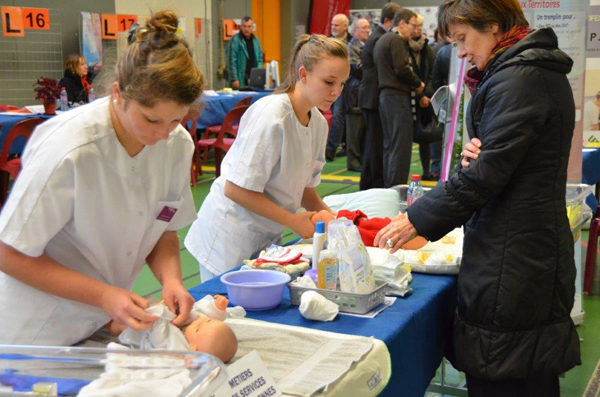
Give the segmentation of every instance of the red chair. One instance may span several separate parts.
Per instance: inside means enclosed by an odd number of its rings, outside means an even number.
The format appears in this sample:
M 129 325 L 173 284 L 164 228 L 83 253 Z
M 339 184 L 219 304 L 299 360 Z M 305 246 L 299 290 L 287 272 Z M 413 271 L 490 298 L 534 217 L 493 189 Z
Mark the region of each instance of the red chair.
M 0 112 L 3 112 L 20 110 L 20 108 L 16 106 L 5 104 L 0 104 Z
M 212 137 L 217 136 L 221 128 L 221 125 L 211 126 L 207 127 L 203 135 L 203 139 L 208 139 Z M 246 108 L 249 107 L 251 102 L 253 98 L 252 96 L 248 96 L 238 101 L 234 107 L 234 109 L 240 107 L 246 106 Z M 204 163 L 207 164 L 208 160 L 208 148 L 205 148 L 203 155 Z M 237 123 L 234 127 L 237 133 L 238 124 Z
M 32 118 L 21 121 L 16 124 L 8 131 L 0 156 L 0 207 L 4 204 L 7 196 L 10 176 L 16 181 L 21 169 L 21 158 L 16 158 L 10 159 L 10 148 L 17 137 L 23 137 L 28 140 L 36 126 L 45 120 L 41 118 Z
M 595 270 L 598 244 L 600 233 L 600 204 L 598 206 L 590 225 L 585 267 L 584 276 L 584 286 L 583 290 L 586 295 L 592 295 L 592 287 Z
M 197 185 L 198 181 L 198 175 L 203 175 L 202 170 L 199 151 L 197 147 L 197 131 L 198 115 L 188 114 L 181 122 L 181 124 L 189 133 L 191 137 L 194 142 L 194 147 L 195 147 L 190 170 L 191 176 L 191 182 L 193 187 Z
M 207 150 L 211 147 L 215 149 L 215 154 L 216 176 L 220 176 L 220 167 L 222 159 L 222 154 L 227 152 L 233 144 L 237 135 L 238 130 L 236 125 L 249 106 L 245 104 L 245 106 L 236 107 L 228 112 L 222 124 L 217 137 L 213 138 L 198 140 L 197 145 L 198 150 Z M 230 138 L 226 137 L 226 135 L 233 136 Z

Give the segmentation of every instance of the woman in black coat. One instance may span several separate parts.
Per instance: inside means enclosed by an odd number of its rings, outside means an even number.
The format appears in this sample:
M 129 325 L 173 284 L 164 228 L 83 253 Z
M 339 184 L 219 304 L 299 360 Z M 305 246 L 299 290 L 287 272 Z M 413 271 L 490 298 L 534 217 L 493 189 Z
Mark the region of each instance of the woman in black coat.
M 575 282 L 574 246 L 566 211 L 565 195 L 569 155 L 574 128 L 575 110 L 573 95 L 566 75 L 570 72 L 573 62 L 558 46 L 557 38 L 552 29 L 530 30 L 517 0 L 447 0 L 439 9 L 439 26 L 457 42 L 459 56 L 476 66 L 467 73 L 466 83 L 473 93 L 466 120 L 470 138 L 476 137 L 482 142 L 481 151 L 446 182 L 437 186 L 410 207 L 407 219 L 394 222 L 380 232 L 374 243 L 380 247 L 389 246 L 394 251 L 418 234 L 432 241 L 438 240 L 454 228 L 465 224 L 463 255 L 458 281 L 458 306 L 450 334 L 447 355 L 456 368 L 466 373 L 469 394 L 473 396 L 555 396 L 560 394 L 558 376 L 580 363 L 579 339 L 570 315 L 574 300 Z
M 88 92 L 91 86 L 87 79 L 88 77 L 88 67 L 83 56 L 73 54 L 68 56 L 67 60 L 65 62 L 65 69 L 64 76 L 59 83 L 59 87 L 65 87 L 69 102 L 73 103 L 79 102 L 88 103 Z

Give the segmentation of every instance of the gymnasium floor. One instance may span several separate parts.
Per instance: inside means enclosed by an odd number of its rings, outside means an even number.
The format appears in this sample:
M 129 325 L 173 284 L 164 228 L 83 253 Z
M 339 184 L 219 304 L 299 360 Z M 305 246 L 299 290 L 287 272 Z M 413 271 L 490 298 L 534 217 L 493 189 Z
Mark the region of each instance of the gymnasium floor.
M 600 384 L 600 296 L 584 297 L 583 306 L 585 313 L 585 322 L 577 328 L 581 341 L 581 347 L 582 365 L 571 370 L 560 380 L 562 397 L 592 397 L 600 395 L 598 392 Z M 322 184 L 316 189 L 322 197 L 333 194 L 351 193 L 358 191 L 359 173 L 346 170 L 346 157 L 341 157 L 325 166 L 322 176 Z M 182 270 L 185 288 L 191 288 L 200 282 L 198 265 L 195 259 L 188 252 L 182 244 L 189 228 L 185 228 L 178 233 L 180 237 Z M 145 267 L 133 289 L 138 294 L 149 297 L 160 297 L 160 285 L 156 280 L 147 267 Z M 204 173 L 198 185 L 192 189 L 197 210 L 209 192 L 212 183 L 214 179 L 214 167 L 206 165 L 203 169 Z M 413 149 L 411 172 L 421 174 L 422 170 L 419 158 L 417 145 Z M 463 379 L 458 373 L 451 371 L 447 376 L 447 380 L 457 382 Z M 295 237 L 292 231 L 287 229 L 284 233 L 284 243 L 291 240 Z M 587 230 L 582 237 L 583 259 L 587 246 Z M 439 394 L 426 393 L 430 396 L 439 396 Z

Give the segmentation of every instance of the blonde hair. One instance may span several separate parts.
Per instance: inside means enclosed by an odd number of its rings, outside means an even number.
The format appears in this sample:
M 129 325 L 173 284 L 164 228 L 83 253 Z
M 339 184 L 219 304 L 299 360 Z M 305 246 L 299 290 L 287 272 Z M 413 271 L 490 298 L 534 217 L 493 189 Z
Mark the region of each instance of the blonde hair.
M 314 35 L 301 35 L 298 39 L 293 51 L 289 64 L 289 73 L 287 79 L 277 91 L 277 93 L 286 93 L 293 92 L 298 78 L 298 70 L 303 65 L 307 71 L 312 71 L 324 55 L 342 58 L 348 60 L 349 58 L 347 47 L 343 42 L 337 39 L 316 34 Z
M 423 24 L 425 19 L 421 14 L 417 13 L 416 14 L 416 21 L 417 25 L 421 25 Z
M 65 61 L 65 69 L 69 70 L 74 73 L 76 74 L 77 70 L 79 66 L 81 58 L 82 59 L 84 59 L 84 57 L 78 54 L 70 54 Z
M 159 100 L 170 100 L 183 105 L 193 105 L 202 93 L 204 82 L 203 76 L 193 60 L 191 51 L 186 41 L 176 35 L 178 19 L 175 13 L 171 11 L 162 11 L 152 15 L 144 27 L 139 27 L 135 32 L 135 40 L 118 60 L 115 68 L 116 80 L 119 84 L 122 96 L 127 100 L 134 100 L 144 106 L 151 107 Z

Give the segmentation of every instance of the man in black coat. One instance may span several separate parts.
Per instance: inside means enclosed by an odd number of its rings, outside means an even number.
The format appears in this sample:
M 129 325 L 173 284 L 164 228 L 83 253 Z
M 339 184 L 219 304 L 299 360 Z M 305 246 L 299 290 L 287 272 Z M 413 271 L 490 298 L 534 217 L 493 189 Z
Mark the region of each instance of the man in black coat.
M 382 124 L 383 138 L 383 165 L 384 187 L 388 188 L 398 185 L 407 183 L 410 169 L 414 127 L 411 100 L 415 101 L 415 94 L 420 94 L 426 86 L 412 69 L 412 61 L 409 55 L 408 41 L 417 25 L 417 15 L 410 10 L 404 9 L 395 14 L 393 22 L 394 28 L 379 39 L 374 49 L 373 58 L 377 69 L 379 85 L 379 110 Z
M 373 51 L 378 39 L 392 27 L 394 14 L 402 9 L 397 3 L 387 3 L 382 7 L 380 23 L 375 28 L 364 45 L 361 56 L 363 73 L 358 96 L 358 105 L 362 110 L 366 127 L 365 150 L 362 165 L 360 185 L 360 190 L 366 190 L 372 188 L 383 188 L 383 142 L 381 121 L 379 113 L 379 85 L 377 73 L 373 58 Z

